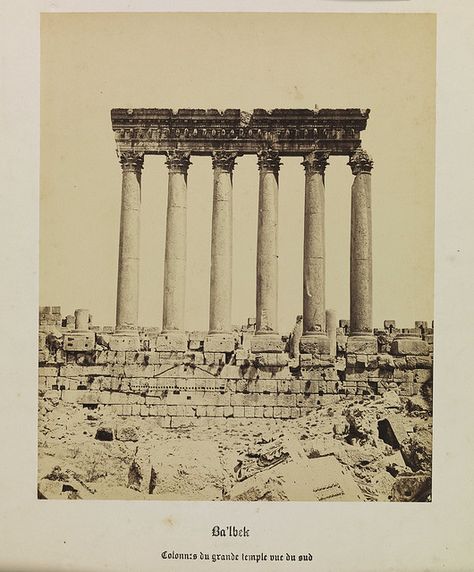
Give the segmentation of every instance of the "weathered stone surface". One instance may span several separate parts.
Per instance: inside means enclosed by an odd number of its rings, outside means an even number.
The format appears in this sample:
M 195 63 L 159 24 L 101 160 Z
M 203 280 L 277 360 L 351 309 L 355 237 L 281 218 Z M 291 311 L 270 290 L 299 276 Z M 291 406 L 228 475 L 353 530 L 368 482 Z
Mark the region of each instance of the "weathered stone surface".
M 225 353 L 232 352 L 235 348 L 236 344 L 233 335 L 214 334 L 207 336 L 204 342 L 204 353 L 211 352 Z
M 138 333 L 134 334 L 126 334 L 116 333 L 110 336 L 109 344 L 110 350 L 115 351 L 119 351 L 123 352 L 128 351 L 138 351 L 140 348 L 140 342 L 139 338 Z
M 325 335 L 303 335 L 300 342 L 300 352 L 303 354 L 319 355 L 320 354 L 330 354 L 330 344 L 329 337 Z
M 284 351 L 285 344 L 278 336 L 257 335 L 251 338 L 251 351 L 254 353 L 276 352 L 280 353 Z
M 377 354 L 378 351 L 377 340 L 374 336 L 349 336 L 347 342 L 347 354 Z
M 429 347 L 427 343 L 420 338 L 395 338 L 392 343 L 391 349 L 391 353 L 395 355 L 417 355 L 421 356 L 425 355 L 429 355 Z

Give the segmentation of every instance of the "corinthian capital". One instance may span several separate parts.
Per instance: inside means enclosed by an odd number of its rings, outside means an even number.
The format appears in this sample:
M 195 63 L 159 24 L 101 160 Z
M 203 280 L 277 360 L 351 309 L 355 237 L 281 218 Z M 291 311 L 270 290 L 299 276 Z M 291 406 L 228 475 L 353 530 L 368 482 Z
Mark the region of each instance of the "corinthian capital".
M 126 151 L 118 153 L 120 163 L 123 171 L 132 171 L 140 174 L 143 167 L 144 156 L 144 152 Z
M 370 155 L 366 151 L 361 148 L 359 148 L 351 155 L 348 164 L 351 168 L 353 175 L 356 175 L 362 173 L 370 173 L 373 167 L 373 161 Z
M 170 173 L 178 173 L 186 175 L 189 165 L 191 164 L 190 159 L 190 152 L 189 152 L 174 149 L 166 152 L 166 163 L 168 167 Z
M 318 173 L 323 174 L 328 163 L 329 153 L 320 151 L 313 151 L 305 156 L 302 164 L 308 174 Z
M 212 155 L 212 163 L 213 169 L 219 168 L 228 172 L 232 172 L 234 168 L 235 164 L 235 160 L 238 154 L 233 152 L 227 151 L 215 151 Z
M 280 163 L 280 157 L 278 151 L 270 149 L 260 150 L 257 154 L 258 160 L 258 168 L 261 170 L 267 170 L 277 172 L 279 171 Z

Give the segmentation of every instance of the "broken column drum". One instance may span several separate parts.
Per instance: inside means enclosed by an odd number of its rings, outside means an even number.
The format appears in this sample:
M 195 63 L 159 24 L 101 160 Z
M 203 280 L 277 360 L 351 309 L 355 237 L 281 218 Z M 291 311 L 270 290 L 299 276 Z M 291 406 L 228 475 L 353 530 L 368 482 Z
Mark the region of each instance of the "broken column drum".
M 347 156 L 355 178 L 352 190 L 351 242 L 351 333 L 354 337 L 371 334 L 372 294 L 370 181 L 371 160 L 361 148 L 360 134 L 366 127 L 369 110 L 353 109 L 274 109 L 270 111 L 255 109 L 251 114 L 234 108 L 223 111 L 195 109 L 113 109 L 111 113 L 118 154 L 122 168 L 122 200 L 119 255 L 116 332 L 122 334 L 138 331 L 138 309 L 140 182 L 144 155 L 164 155 L 169 169 L 165 251 L 162 331 L 167 343 L 174 336 L 185 338 L 185 315 L 187 174 L 192 154 L 211 157 L 214 174 L 210 279 L 209 334 L 205 340 L 209 351 L 230 351 L 232 347 L 232 215 L 233 174 L 236 157 L 249 153 L 258 157 L 258 206 L 256 308 L 256 333 L 251 344 L 253 351 L 283 351 L 283 345 L 278 332 L 278 179 L 281 159 L 288 156 L 301 157 L 305 168 L 305 218 L 303 276 L 303 334 L 300 347 L 303 353 L 322 354 L 331 353 L 326 323 L 325 280 L 324 177 L 330 155 Z

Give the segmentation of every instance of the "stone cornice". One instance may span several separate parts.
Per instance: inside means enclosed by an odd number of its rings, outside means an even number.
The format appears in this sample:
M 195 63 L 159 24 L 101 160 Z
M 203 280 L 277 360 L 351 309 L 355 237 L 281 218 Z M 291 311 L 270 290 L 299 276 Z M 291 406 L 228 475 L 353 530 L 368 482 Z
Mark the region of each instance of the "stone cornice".
M 327 163 L 328 165 L 329 152 L 313 151 L 305 156 L 304 160 L 301 164 L 305 167 L 305 171 L 309 174 L 317 173 L 324 174 Z
M 234 108 L 221 111 L 213 109 L 182 109 L 175 111 L 168 109 L 112 109 L 111 116 L 118 150 L 137 149 L 149 154 L 164 154 L 171 148 L 178 148 L 197 155 L 210 155 L 221 148 L 241 154 L 255 154 L 263 147 L 268 146 L 278 151 L 281 156 L 303 156 L 316 149 L 336 155 L 350 155 L 361 145 L 360 134 L 366 127 L 369 110 L 353 109 L 275 109 L 271 110 L 255 109 L 251 114 Z
M 373 161 L 371 156 L 363 149 L 359 148 L 351 155 L 348 164 L 351 168 L 353 175 L 364 173 L 371 173 L 373 166 Z

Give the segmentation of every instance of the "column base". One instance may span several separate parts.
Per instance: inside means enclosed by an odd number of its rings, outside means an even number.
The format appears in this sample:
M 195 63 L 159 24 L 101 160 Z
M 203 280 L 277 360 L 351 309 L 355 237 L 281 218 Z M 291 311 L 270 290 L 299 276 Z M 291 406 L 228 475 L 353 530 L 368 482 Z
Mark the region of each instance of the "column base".
M 378 346 L 377 339 L 375 336 L 368 333 L 353 333 L 348 336 L 347 343 L 347 354 L 351 353 L 354 354 L 378 354 Z
M 227 333 L 211 333 L 204 339 L 204 352 L 216 352 L 227 353 L 235 351 L 236 343 L 235 338 L 233 334 Z
M 312 333 L 308 334 L 303 334 L 300 340 L 300 354 L 310 354 L 315 355 L 326 354 L 330 354 L 330 341 L 328 336 L 324 333 Z
M 256 333 L 251 340 L 250 348 L 252 353 L 264 353 L 269 352 L 280 353 L 284 351 L 285 345 L 281 338 L 279 334 L 275 333 L 261 334 Z
M 140 351 L 140 341 L 139 334 L 137 330 L 118 330 L 110 336 L 109 344 L 110 350 L 115 351 Z
M 403 356 L 406 355 L 429 355 L 429 346 L 426 341 L 417 336 L 406 334 L 398 334 L 392 342 L 391 347 L 391 354 Z
M 177 331 L 172 332 L 163 332 L 157 336 L 156 341 L 156 351 L 176 351 L 183 352 L 187 351 L 188 343 L 188 336 L 183 332 Z

